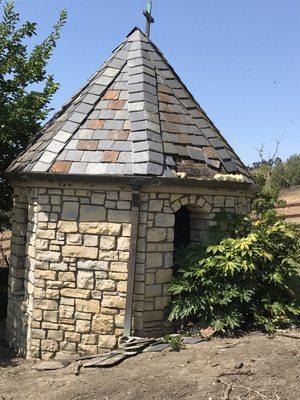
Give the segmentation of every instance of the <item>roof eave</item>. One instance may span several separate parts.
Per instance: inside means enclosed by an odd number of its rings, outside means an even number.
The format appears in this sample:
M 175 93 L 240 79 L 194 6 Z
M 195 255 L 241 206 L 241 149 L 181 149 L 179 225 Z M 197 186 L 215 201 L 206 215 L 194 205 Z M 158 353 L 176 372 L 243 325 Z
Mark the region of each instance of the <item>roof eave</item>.
M 149 186 L 164 187 L 169 186 L 174 187 L 178 186 L 183 187 L 193 187 L 215 189 L 223 189 L 244 190 L 248 192 L 255 193 L 259 192 L 259 186 L 253 183 L 245 182 L 225 181 L 221 181 L 209 179 L 181 178 L 168 178 L 152 176 L 132 176 L 110 175 L 84 175 L 84 181 L 86 182 L 137 186 Z M 79 174 L 67 174 L 30 172 L 24 172 L 22 173 L 11 173 L 7 175 L 11 181 L 23 181 L 27 179 L 34 180 L 44 180 L 52 182 L 56 181 L 65 181 L 74 182 L 83 181 L 83 175 Z

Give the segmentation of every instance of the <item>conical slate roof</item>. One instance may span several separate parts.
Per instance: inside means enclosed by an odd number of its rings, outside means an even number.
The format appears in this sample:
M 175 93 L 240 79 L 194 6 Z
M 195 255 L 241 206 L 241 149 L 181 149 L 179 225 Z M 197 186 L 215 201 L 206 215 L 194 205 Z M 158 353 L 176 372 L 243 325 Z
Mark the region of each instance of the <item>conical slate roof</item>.
M 47 124 L 27 150 L 9 167 L 8 172 L 79 175 L 154 176 L 165 178 L 176 178 L 180 172 L 188 178 L 212 179 L 217 173 L 226 174 L 243 174 L 245 182 L 253 182 L 242 162 L 198 104 L 156 46 L 136 27 L 102 66 L 55 116 Z

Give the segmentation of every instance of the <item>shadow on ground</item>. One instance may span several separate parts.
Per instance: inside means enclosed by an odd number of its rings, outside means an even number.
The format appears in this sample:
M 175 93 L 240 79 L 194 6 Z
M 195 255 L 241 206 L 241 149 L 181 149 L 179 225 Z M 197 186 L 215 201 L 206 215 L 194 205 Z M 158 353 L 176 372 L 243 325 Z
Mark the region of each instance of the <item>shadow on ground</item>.
M 14 352 L 10 349 L 8 344 L 5 339 L 5 322 L 4 320 L 0 320 L 0 368 L 5 368 L 9 367 L 16 366 L 18 365 L 16 353 Z

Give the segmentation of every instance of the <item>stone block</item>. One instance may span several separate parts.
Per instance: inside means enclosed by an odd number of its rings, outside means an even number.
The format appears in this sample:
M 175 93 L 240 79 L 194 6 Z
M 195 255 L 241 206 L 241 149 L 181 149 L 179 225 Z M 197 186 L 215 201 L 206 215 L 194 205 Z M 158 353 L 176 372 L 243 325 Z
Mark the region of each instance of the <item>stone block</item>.
M 89 247 L 83 246 L 66 245 L 62 247 L 62 254 L 64 257 L 85 258 L 92 259 L 96 259 L 98 254 L 98 249 Z
M 62 220 L 70 221 L 74 221 L 78 218 L 79 204 L 76 202 L 67 202 L 67 201 L 63 203 L 62 213 L 61 216 Z
M 118 201 L 117 204 L 117 208 L 120 210 L 130 210 L 131 206 L 131 203 L 128 201 Z
M 106 218 L 106 209 L 103 207 L 95 205 L 81 205 L 80 210 L 80 221 L 85 222 L 89 222 L 96 221 L 96 222 L 105 220 Z
M 155 226 L 160 227 L 173 227 L 175 222 L 175 215 L 173 214 L 157 213 L 155 216 Z
M 167 306 L 170 300 L 170 297 L 166 296 L 161 296 L 163 297 L 157 297 L 154 299 L 155 305 L 155 309 L 158 310 L 164 310 Z
M 92 331 L 93 333 L 102 334 L 111 334 L 113 333 L 114 325 L 114 321 L 113 316 L 107 315 L 96 315 L 93 317 L 92 326 Z
M 146 284 L 151 285 L 149 284 L 154 284 L 155 282 L 155 274 L 153 273 L 147 273 L 146 276 Z
M 31 339 L 44 339 L 46 336 L 46 331 L 42 329 L 31 329 Z
M 59 262 L 61 258 L 61 256 L 60 252 L 48 251 L 43 251 L 37 250 L 35 254 L 36 255 L 36 259 L 40 261 Z
M 105 198 L 105 194 L 103 193 L 92 193 L 91 199 L 91 203 L 94 204 L 99 205 L 103 205 L 104 203 Z
M 80 333 L 74 332 L 67 332 L 69 331 L 65 332 L 65 339 L 67 342 L 80 343 L 81 339 L 80 331 Z M 90 327 L 88 325 L 88 332 Z
M 82 245 L 82 235 L 80 234 L 68 233 L 66 239 L 66 244 Z
M 100 311 L 100 304 L 99 300 L 81 300 L 77 299 L 76 302 L 76 310 L 80 312 L 91 313 L 93 313 L 98 314 Z
M 96 235 L 84 235 L 84 245 L 90 247 L 97 247 L 98 245 L 98 236 Z
M 120 314 L 114 316 L 115 326 L 118 328 L 123 328 L 124 326 L 124 316 L 122 315 L 118 315 Z
M 146 261 L 147 267 L 148 268 L 159 268 L 163 266 L 163 254 L 161 253 L 147 253 Z
M 131 213 L 130 211 L 120 210 L 109 210 L 108 213 L 108 220 L 111 222 L 122 223 L 127 222 L 131 222 Z
M 55 230 L 46 230 L 38 229 L 37 231 L 36 238 L 39 239 L 46 239 L 50 240 L 55 239 Z
M 119 237 L 117 243 L 117 249 L 123 251 L 129 251 L 130 245 L 130 238 L 124 237 Z
M 45 351 L 54 352 L 58 351 L 59 346 L 57 342 L 54 340 L 42 340 L 41 343 L 41 347 L 42 351 Z
M 58 230 L 59 232 L 70 233 L 74 233 L 78 232 L 78 226 L 76 222 L 72 221 L 59 221 L 58 224 Z
M 49 247 L 49 241 L 45 239 L 37 239 L 35 242 L 35 246 L 37 250 L 47 250 Z
M 234 207 L 235 205 L 235 198 L 231 196 L 227 196 L 225 202 L 225 207 Z
M 116 244 L 116 238 L 113 236 L 102 236 L 100 240 L 100 249 L 103 250 L 110 250 L 115 248 Z
M 111 262 L 110 267 L 110 271 L 113 272 L 125 272 L 127 273 L 128 266 L 127 262 Z
M 129 237 L 130 237 L 131 233 L 131 224 L 125 223 L 123 224 L 122 225 L 122 236 Z
M 91 328 L 91 324 L 89 320 L 76 320 L 76 322 L 75 331 L 79 333 L 89 333 Z
M 149 311 L 144 313 L 144 322 L 150 322 L 159 321 L 163 321 L 163 311 Z
M 98 345 L 100 349 L 104 348 L 105 349 L 112 349 L 116 348 L 117 343 L 117 339 L 115 335 L 100 335 Z
M 123 251 L 119 251 L 119 260 L 122 261 L 128 261 L 129 259 L 130 253 L 128 252 Z
M 57 323 L 58 321 L 58 312 L 56 311 L 51 311 L 45 310 L 43 313 L 43 317 L 44 321 L 49 322 Z
M 73 272 L 59 272 L 58 275 L 58 279 L 64 282 L 75 282 L 75 273 Z
M 106 235 L 111 236 L 115 236 L 120 234 L 122 226 L 121 224 L 104 222 L 92 222 L 90 223 L 86 222 L 82 222 L 79 227 L 80 231 L 80 232 L 84 233 L 95 234 Z
M 93 289 L 94 287 L 94 275 L 92 271 L 84 272 L 86 271 L 78 271 L 77 278 L 77 287 L 81 289 Z
M 111 308 L 124 309 L 125 309 L 125 302 L 126 302 L 125 298 L 118 296 L 105 296 L 104 294 L 102 304 L 103 307 Z
M 36 269 L 35 272 L 35 278 L 38 279 L 51 280 L 55 280 L 56 278 L 56 271 L 46 270 L 40 270 Z
M 78 320 L 86 320 L 90 321 L 91 319 L 91 313 L 76 312 L 75 315 L 75 319 Z
M 61 305 L 60 304 L 59 313 L 60 318 L 65 318 L 72 319 L 74 316 L 74 308 L 73 306 Z
M 155 284 L 153 285 L 147 285 L 146 288 L 146 297 L 150 297 L 161 296 L 162 294 L 162 286 L 159 284 Z
M 75 287 L 74 289 L 70 288 L 66 288 L 61 290 L 61 296 L 64 297 L 69 297 L 79 299 L 89 299 L 90 297 L 90 290 L 76 289 Z
M 173 270 L 171 269 L 162 268 L 158 270 L 157 269 L 156 276 L 156 282 L 159 283 L 168 283 L 171 281 Z
M 47 335 L 47 339 L 51 339 L 56 341 L 59 342 L 63 341 L 64 333 L 62 331 L 56 330 L 48 330 Z
M 163 200 L 150 200 L 149 205 L 149 211 L 152 212 L 161 212 L 163 207 Z
M 177 200 L 179 200 L 182 196 L 182 194 L 172 194 L 170 198 L 170 202 L 172 203 Z
M 225 204 L 225 196 L 214 196 L 213 201 L 213 206 L 216 207 L 223 207 Z
M 76 353 L 76 348 L 77 344 L 76 343 L 68 342 L 61 342 L 60 345 L 60 350 L 64 352 Z
M 58 289 L 47 289 L 46 292 L 46 298 L 49 299 L 54 299 L 58 300 L 60 297 L 60 293 Z
M 68 271 L 69 268 L 67 263 L 64 262 L 56 263 L 51 262 L 50 265 L 50 269 L 53 271 L 59 271 L 61 272 Z
M 58 308 L 58 302 L 55 300 L 49 300 L 35 299 L 35 306 L 37 309 L 50 310 L 57 310 Z
M 94 334 L 83 334 L 82 337 L 82 341 L 81 339 L 82 344 L 87 345 L 94 345 L 98 344 L 98 335 Z
M 117 287 L 117 291 L 121 293 L 126 293 L 127 291 L 127 281 L 120 281 L 119 283 L 118 281 Z
M 114 291 L 115 289 L 115 281 L 107 279 L 96 280 L 96 290 L 103 291 Z
M 97 261 L 83 260 L 79 260 L 77 264 L 77 268 L 79 269 L 83 269 L 99 271 L 108 271 L 109 267 L 109 263 L 106 261 Z
M 32 316 L 33 320 L 40 321 L 42 320 L 42 313 L 43 313 L 41 309 L 33 309 Z
M 127 273 L 119 272 L 109 272 L 109 276 L 112 280 L 119 281 L 123 281 L 127 280 Z
M 61 305 L 65 305 L 74 306 L 75 302 L 75 299 L 74 298 L 60 297 L 60 303 Z
M 167 235 L 167 230 L 164 228 L 149 228 L 147 234 L 147 240 L 150 242 L 160 242 L 165 240 Z
M 91 345 L 79 344 L 78 346 L 78 350 L 79 354 L 96 355 L 98 350 L 97 346 L 95 345 Z
M 98 260 L 111 261 L 117 261 L 119 258 L 119 254 L 118 252 L 113 250 L 107 251 L 103 251 L 100 249 L 98 258 L 100 259 Z

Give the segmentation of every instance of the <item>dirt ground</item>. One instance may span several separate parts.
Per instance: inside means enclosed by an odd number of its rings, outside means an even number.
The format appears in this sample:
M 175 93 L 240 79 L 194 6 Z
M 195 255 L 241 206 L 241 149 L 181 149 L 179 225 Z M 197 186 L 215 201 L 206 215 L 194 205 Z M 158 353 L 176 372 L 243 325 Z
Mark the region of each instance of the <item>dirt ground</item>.
M 252 334 L 240 338 L 226 339 L 214 339 L 194 345 L 188 345 L 178 353 L 167 350 L 160 353 L 145 353 L 137 355 L 110 369 L 82 369 L 79 376 L 74 375 L 74 363 L 61 370 L 39 372 L 32 369 L 34 362 L 15 357 L 0 346 L 0 400 L 80 400 L 175 400 L 179 399 L 200 400 L 300 400 L 300 340 L 279 336 L 272 338 L 262 334 Z M 241 362 L 245 365 L 239 369 L 234 368 Z M 226 387 L 232 382 L 232 391 L 228 388 L 226 394 Z M 300 336 L 300 330 L 292 332 Z

